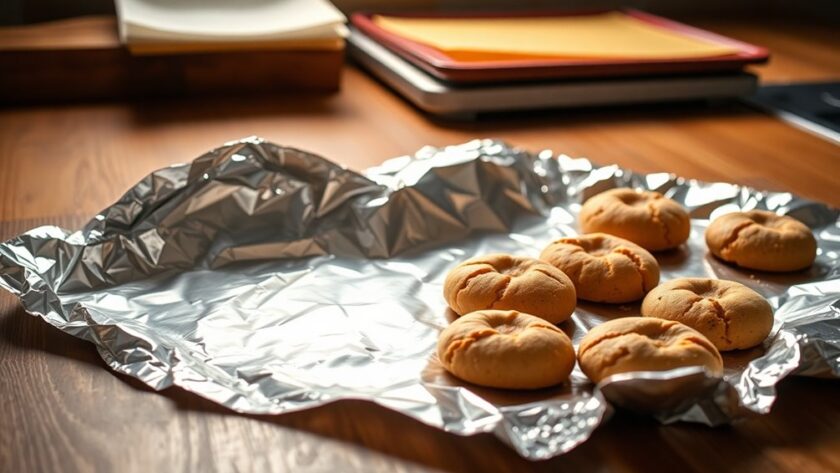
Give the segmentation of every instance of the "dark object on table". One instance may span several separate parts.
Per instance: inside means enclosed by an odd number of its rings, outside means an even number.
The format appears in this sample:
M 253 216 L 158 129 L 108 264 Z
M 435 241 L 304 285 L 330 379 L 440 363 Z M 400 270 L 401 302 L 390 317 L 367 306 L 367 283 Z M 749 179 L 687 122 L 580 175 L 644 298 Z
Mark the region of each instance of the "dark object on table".
M 816 82 L 763 86 L 754 95 L 748 98 L 747 102 L 772 114 L 796 127 L 800 128 L 833 142 L 840 144 L 840 82 Z

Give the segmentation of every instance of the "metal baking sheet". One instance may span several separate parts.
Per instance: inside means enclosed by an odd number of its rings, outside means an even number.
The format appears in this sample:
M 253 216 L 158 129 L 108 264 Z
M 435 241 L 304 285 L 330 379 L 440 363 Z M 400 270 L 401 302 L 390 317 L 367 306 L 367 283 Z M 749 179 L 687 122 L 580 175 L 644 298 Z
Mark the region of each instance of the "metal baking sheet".
M 492 432 L 530 460 L 560 455 L 582 442 L 606 419 L 612 404 L 650 412 L 664 422 L 692 421 L 715 425 L 769 411 L 776 396 L 775 385 L 788 374 L 833 377 L 840 375 L 840 233 L 837 210 L 787 193 L 771 193 L 725 183 L 703 183 L 663 173 L 645 175 L 545 151 L 533 153 L 487 139 L 444 148 L 423 148 L 412 156 L 399 157 L 359 174 L 316 155 L 252 137 L 218 147 L 190 163 L 153 172 L 75 233 L 52 226 L 39 227 L 0 245 L 0 286 L 18 295 L 25 310 L 66 332 L 92 342 L 112 369 L 136 377 L 157 390 L 176 385 L 242 413 L 277 414 L 347 398 L 367 399 L 458 435 Z M 716 380 L 695 369 L 619 375 L 593 387 L 577 368 L 567 386 L 523 392 L 483 389 L 457 380 L 441 369 L 433 354 L 438 332 L 451 320 L 440 290 L 444 276 L 453 265 L 475 255 L 496 251 L 535 256 L 553 239 L 574 233 L 581 200 L 616 185 L 657 190 L 685 205 L 693 216 L 690 242 L 679 250 L 658 254 L 664 280 L 682 276 L 710 276 L 740 281 L 768 297 L 776 312 L 775 330 L 761 348 L 725 355 L 726 377 Z M 820 248 L 816 264 L 808 271 L 784 275 L 749 272 L 729 267 L 708 256 L 702 236 L 710 218 L 731 210 L 765 208 L 798 218 L 814 229 Z M 612 306 L 580 302 L 572 320 L 560 325 L 577 342 L 589 327 L 613 317 L 638 314 L 638 304 Z

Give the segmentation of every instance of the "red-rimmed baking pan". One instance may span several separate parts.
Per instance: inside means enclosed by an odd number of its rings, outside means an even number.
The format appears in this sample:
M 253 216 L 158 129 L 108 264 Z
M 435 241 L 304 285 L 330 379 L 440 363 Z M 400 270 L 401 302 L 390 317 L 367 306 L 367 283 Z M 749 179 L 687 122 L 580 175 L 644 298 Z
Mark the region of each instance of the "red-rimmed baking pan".
M 527 57 L 497 58 L 490 60 L 460 60 L 439 49 L 391 32 L 377 25 L 373 19 L 379 13 L 367 12 L 352 14 L 351 21 L 359 30 L 432 75 L 443 80 L 459 83 L 591 77 L 622 76 L 708 72 L 736 71 L 749 64 L 766 62 L 769 56 L 766 48 L 730 38 L 654 15 L 635 10 L 618 10 L 623 14 L 646 23 L 684 36 L 733 48 L 737 52 L 713 57 L 632 59 L 619 58 Z M 604 14 L 614 10 L 593 10 L 589 11 L 539 11 L 504 13 L 497 12 L 483 13 L 422 13 L 381 15 L 399 18 L 441 19 L 559 17 Z

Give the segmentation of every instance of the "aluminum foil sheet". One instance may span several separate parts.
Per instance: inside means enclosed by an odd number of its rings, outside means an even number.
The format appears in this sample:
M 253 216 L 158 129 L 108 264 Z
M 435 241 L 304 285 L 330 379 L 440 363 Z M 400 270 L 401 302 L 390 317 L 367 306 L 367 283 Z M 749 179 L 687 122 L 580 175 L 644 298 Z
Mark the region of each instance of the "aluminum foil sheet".
M 493 432 L 527 458 L 540 459 L 564 453 L 587 439 L 615 405 L 646 411 L 665 422 L 690 421 L 716 425 L 770 409 L 776 397 L 775 385 L 788 374 L 840 377 L 840 231 L 837 210 L 784 193 L 769 193 L 726 183 L 703 183 L 662 173 L 645 175 L 545 151 L 534 154 L 493 141 L 480 140 L 441 149 L 427 148 L 359 174 L 303 151 L 249 138 L 214 149 L 188 165 L 178 165 L 152 173 L 80 230 L 72 233 L 53 226 L 39 227 L 0 245 L 0 285 L 19 296 L 24 309 L 66 332 L 93 342 L 111 369 L 136 377 L 157 390 L 176 385 L 242 413 L 283 413 L 346 398 L 370 400 L 457 435 Z M 451 319 L 442 296 L 442 281 L 452 265 L 472 256 L 497 251 L 536 256 L 552 239 L 574 234 L 581 200 L 617 185 L 657 190 L 682 203 L 694 217 L 690 242 L 679 250 L 658 254 L 664 280 L 682 276 L 709 276 L 741 281 L 766 296 L 777 311 L 774 332 L 761 348 L 725 355 L 725 378 L 710 378 L 697 369 L 617 375 L 593 387 L 577 368 L 567 386 L 520 393 L 482 388 L 458 381 L 443 371 L 433 355 L 438 333 Z M 793 215 L 814 229 L 819 245 L 818 262 L 808 271 L 786 275 L 750 272 L 724 265 L 707 254 L 702 234 L 711 217 L 730 211 L 757 208 Z M 638 314 L 639 304 L 612 306 L 580 302 L 572 320 L 560 326 L 577 342 L 587 329 L 609 318 Z

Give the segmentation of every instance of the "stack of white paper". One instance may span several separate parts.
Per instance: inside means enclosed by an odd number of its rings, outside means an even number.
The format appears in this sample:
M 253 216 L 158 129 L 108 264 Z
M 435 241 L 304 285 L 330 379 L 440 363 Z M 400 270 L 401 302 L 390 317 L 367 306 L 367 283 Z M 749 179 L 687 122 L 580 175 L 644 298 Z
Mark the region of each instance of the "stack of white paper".
M 346 32 L 344 15 L 327 0 L 116 0 L 121 41 L 134 49 L 138 47 L 147 49 L 170 45 L 174 47 L 212 45 L 234 48 L 249 45 L 258 45 L 276 47 L 317 46 L 342 45 Z

